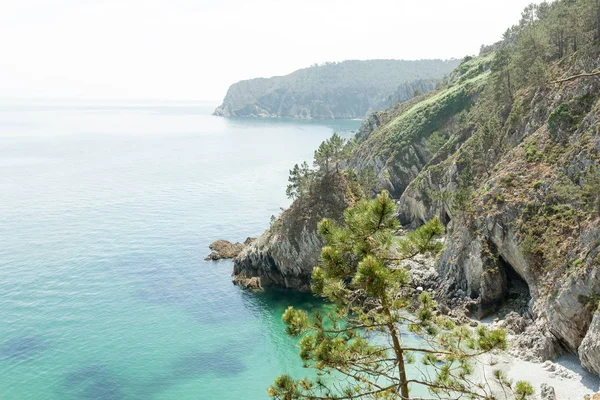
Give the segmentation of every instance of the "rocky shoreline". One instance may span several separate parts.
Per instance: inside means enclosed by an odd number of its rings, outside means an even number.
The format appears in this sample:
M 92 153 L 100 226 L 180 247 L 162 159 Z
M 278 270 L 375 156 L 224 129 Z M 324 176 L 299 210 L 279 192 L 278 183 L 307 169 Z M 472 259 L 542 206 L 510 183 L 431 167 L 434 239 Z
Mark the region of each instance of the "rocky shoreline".
M 543 324 L 533 319 L 527 307 L 522 306 L 528 302 L 525 292 L 509 294 L 494 313 L 482 319 L 474 318 L 473 310 L 477 311 L 476 302 L 472 299 L 459 295 L 448 297 L 440 289 L 440 276 L 435 268 L 436 259 L 418 256 L 415 260 L 406 261 L 401 265 L 410 271 L 412 278 L 412 286 L 415 294 L 428 290 L 438 302 L 438 313 L 446 315 L 456 322 L 474 327 L 486 325 L 496 328 L 502 327 L 507 331 L 510 348 L 505 352 L 492 354 L 479 358 L 475 364 L 475 375 L 479 380 L 492 376 L 494 370 L 499 369 L 514 381 L 525 379 L 533 385 L 540 400 L 600 400 L 600 377 L 585 370 L 577 358 L 566 354 Z M 243 243 L 233 243 L 222 240 L 214 242 L 210 247 L 213 252 L 208 259 L 213 260 L 238 257 L 258 244 L 255 239 L 250 238 Z M 261 290 L 266 287 L 273 286 L 269 281 L 257 276 L 234 276 L 232 282 L 244 289 L 253 290 Z
M 508 335 L 509 349 L 505 352 L 486 355 L 478 359 L 475 364 L 475 376 L 478 381 L 489 381 L 495 370 L 502 370 L 511 381 L 526 380 L 535 388 L 537 398 L 541 400 L 600 400 L 600 376 L 585 369 L 578 358 L 565 352 L 557 343 L 555 339 L 542 322 L 533 319 L 526 305 L 528 300 L 524 292 L 508 294 L 495 311 L 484 319 L 475 318 L 473 310 L 477 311 L 476 301 L 463 296 L 446 297 L 444 291 L 438 290 L 441 286 L 440 276 L 435 268 L 436 260 L 422 257 L 411 261 L 405 261 L 402 266 L 411 272 L 413 290 L 417 293 L 425 290 L 430 292 L 438 303 L 438 312 L 447 316 L 458 323 L 475 327 L 482 325 L 505 329 Z M 508 399 L 499 388 L 490 383 L 497 391 L 498 399 Z

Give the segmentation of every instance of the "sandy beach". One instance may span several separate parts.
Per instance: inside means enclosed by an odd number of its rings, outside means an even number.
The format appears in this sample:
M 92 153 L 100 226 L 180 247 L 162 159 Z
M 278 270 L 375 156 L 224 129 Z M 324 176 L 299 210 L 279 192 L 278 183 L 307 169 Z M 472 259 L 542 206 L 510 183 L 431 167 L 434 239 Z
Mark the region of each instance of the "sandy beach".
M 557 400 L 583 400 L 586 395 L 591 395 L 600 392 L 600 377 L 592 374 L 582 368 L 576 356 L 572 355 L 562 356 L 555 360 L 538 363 L 520 360 L 507 353 L 484 356 L 475 367 L 478 381 L 493 381 L 493 370 L 501 369 L 511 381 L 516 382 L 521 380 L 528 381 L 535 389 L 534 398 L 540 398 L 542 383 L 554 388 Z M 492 386 L 498 399 L 506 399 L 501 388 Z

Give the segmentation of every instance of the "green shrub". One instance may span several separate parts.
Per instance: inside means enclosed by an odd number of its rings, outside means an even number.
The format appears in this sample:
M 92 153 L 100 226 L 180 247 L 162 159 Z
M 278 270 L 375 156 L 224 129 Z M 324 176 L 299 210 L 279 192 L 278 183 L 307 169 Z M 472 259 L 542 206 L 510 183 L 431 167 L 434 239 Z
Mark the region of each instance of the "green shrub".
M 534 146 L 530 146 L 526 148 L 526 158 L 527 162 L 535 162 L 540 160 L 541 156 L 538 152 L 537 148 Z
M 561 103 L 550 115 L 548 121 L 548 129 L 552 136 L 556 137 L 563 131 L 569 132 L 573 130 L 577 122 L 577 119 L 571 112 L 568 105 L 565 103 Z
M 508 174 L 503 177 L 502 177 L 501 181 L 507 185 L 509 186 L 513 183 L 514 179 L 514 177 L 512 174 Z
M 525 381 L 518 381 L 515 385 L 515 394 L 517 399 L 525 399 L 529 396 L 533 395 L 535 391 L 534 390 L 533 386 L 529 383 Z

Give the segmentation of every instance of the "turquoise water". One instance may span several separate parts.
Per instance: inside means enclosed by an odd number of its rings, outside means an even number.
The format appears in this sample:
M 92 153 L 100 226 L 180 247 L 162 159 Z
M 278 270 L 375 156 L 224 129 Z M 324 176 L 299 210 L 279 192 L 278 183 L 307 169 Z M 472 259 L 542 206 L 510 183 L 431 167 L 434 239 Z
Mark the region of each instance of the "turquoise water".
M 282 372 L 304 376 L 293 340 L 285 336 L 280 317 L 286 306 L 320 307 L 311 297 L 275 291 L 259 294 L 244 292 L 231 284 L 232 262 L 204 262 L 209 242 L 219 238 L 238 241 L 260 234 L 267 227 L 270 216 L 289 204 L 284 194 L 288 170 L 294 163 L 310 158 L 315 147 L 334 131 L 356 130 L 359 121 L 340 121 L 329 123 L 224 119 L 210 116 L 211 107 L 195 104 L 107 104 L 31 103 L 19 105 L 0 103 L 0 399 L 107 399 L 266 399 L 265 388 Z

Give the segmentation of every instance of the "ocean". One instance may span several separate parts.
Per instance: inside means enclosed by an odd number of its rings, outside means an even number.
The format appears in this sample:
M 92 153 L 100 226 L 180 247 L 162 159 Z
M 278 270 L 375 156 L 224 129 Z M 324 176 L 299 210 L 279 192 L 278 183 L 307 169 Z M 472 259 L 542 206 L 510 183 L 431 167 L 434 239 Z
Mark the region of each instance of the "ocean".
M 312 296 L 276 290 L 256 293 L 241 290 L 231 283 L 232 261 L 205 262 L 209 243 L 219 238 L 237 242 L 262 233 L 268 226 L 270 217 L 291 203 L 285 196 L 288 171 L 295 163 L 311 159 L 315 148 L 335 131 L 347 134 L 359 127 L 359 121 L 308 121 L 229 119 L 210 116 L 211 104 L 178 102 L 148 102 L 1 101 L 0 110 L 0 399 L 19 400 L 124 399 L 267 399 L 266 387 L 282 372 L 302 377 L 308 374 L 298 359 L 296 341 L 286 336 L 280 316 L 289 304 L 310 309 L 323 306 Z

